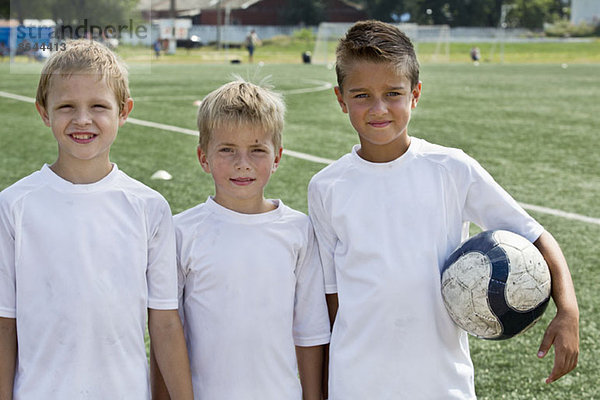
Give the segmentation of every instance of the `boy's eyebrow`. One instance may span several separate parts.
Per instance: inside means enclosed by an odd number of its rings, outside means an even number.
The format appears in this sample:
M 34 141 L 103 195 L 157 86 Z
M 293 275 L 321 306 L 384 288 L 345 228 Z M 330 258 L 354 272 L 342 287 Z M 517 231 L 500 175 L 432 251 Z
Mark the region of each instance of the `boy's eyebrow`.
M 406 86 L 402 85 L 398 86 L 386 87 L 386 90 L 406 90 Z M 368 91 L 368 89 L 364 88 L 350 88 L 349 87 L 348 92 L 352 93 L 355 92 L 361 92 Z
M 227 146 L 231 147 L 233 146 L 237 146 L 236 144 L 232 143 L 221 142 L 216 144 L 219 146 Z
M 222 142 L 223 143 L 216 143 L 216 146 L 219 147 L 239 147 L 239 144 Z M 269 146 L 269 143 L 259 142 L 255 143 L 252 143 L 248 145 L 248 147 L 253 148 L 258 147 L 262 147 Z

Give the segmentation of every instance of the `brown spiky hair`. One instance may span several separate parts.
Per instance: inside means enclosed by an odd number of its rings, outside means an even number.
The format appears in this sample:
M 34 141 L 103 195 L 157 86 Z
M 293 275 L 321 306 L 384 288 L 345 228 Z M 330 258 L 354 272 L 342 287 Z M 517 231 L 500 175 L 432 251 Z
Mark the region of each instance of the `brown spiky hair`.
M 104 80 L 114 93 L 119 107 L 119 113 L 123 110 L 130 95 L 128 84 L 128 73 L 125 64 L 109 49 L 104 45 L 98 42 L 86 39 L 67 41 L 65 50 L 59 49 L 49 58 L 42 69 L 36 96 L 36 102 L 45 108 L 49 91 L 51 90 L 52 81 L 56 76 L 69 77 L 73 75 L 86 74 L 97 75 L 99 80 Z
M 419 81 L 419 65 L 413 45 L 409 37 L 394 25 L 374 20 L 356 22 L 340 41 L 336 49 L 336 72 L 338 85 L 343 92 L 343 84 L 348 71 L 354 63 L 365 61 L 377 63 L 389 63 L 397 68 L 399 74 L 403 74 L 411 83 L 411 88 L 415 88 Z

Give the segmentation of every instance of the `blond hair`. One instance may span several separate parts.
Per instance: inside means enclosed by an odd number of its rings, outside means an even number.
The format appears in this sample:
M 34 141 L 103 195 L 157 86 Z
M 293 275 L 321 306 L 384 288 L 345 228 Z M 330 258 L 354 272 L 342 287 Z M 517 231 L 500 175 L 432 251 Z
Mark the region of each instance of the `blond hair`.
M 390 63 L 396 67 L 399 73 L 404 75 L 410 82 L 413 89 L 419 82 L 419 65 L 414 48 L 411 41 L 402 31 L 392 24 L 374 20 L 356 22 L 340 41 L 336 49 L 336 72 L 338 85 L 343 91 L 343 84 L 348 70 L 353 63 L 364 61 L 379 63 Z
M 130 95 L 128 84 L 128 73 L 125 65 L 110 49 L 98 42 L 84 39 L 66 42 L 66 49 L 56 51 L 47 61 L 42 69 L 36 96 L 36 102 L 46 109 L 46 103 L 53 77 L 57 75 L 64 77 L 80 74 L 98 74 L 100 80 L 104 79 L 109 87 L 114 92 L 119 108 L 119 112 L 123 110 Z
M 259 126 L 263 131 L 270 134 L 276 151 L 282 144 L 282 133 L 284 124 L 285 104 L 281 95 L 265 87 L 244 81 L 241 77 L 223 85 L 206 96 L 199 108 L 197 121 L 199 132 L 199 145 L 203 150 L 207 149 L 209 142 L 214 131 L 224 126 L 239 126 L 245 124 L 251 124 Z

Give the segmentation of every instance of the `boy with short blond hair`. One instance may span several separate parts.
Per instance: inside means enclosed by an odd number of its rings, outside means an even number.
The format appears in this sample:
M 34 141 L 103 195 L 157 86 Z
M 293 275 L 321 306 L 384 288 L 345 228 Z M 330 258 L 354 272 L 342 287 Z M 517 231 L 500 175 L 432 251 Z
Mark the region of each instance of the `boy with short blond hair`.
M 452 322 L 442 301 L 440 271 L 444 262 L 465 236 L 465 223 L 473 222 L 485 229 L 507 229 L 526 237 L 538 247 L 548 263 L 552 276 L 552 295 L 557 307 L 557 314 L 546 331 L 537 356 L 544 357 L 553 344 L 555 348 L 555 363 L 547 382 L 552 382 L 576 367 L 578 354 L 578 307 L 568 266 L 556 241 L 510 197 L 476 161 L 459 150 L 442 147 L 408 135 L 409 119 L 421 96 L 417 59 L 410 39 L 394 26 L 376 21 L 363 21 L 352 26 L 337 47 L 337 100 L 359 136 L 360 143 L 348 154 L 315 175 L 308 186 L 309 214 L 314 225 L 323 266 L 328 303 L 334 322 L 330 348 L 329 379 L 329 399 L 475 399 L 473 366 L 469 354 L 467 334 Z
M 57 160 L 0 192 L 0 355 L 0 399 L 151 399 L 144 334 L 148 324 L 152 347 L 173 399 L 192 399 L 191 381 L 183 333 L 177 311 L 177 282 L 174 233 L 169 205 L 161 195 L 122 172 L 109 159 L 110 148 L 133 107 L 129 92 L 126 68 L 110 50 L 97 42 L 82 40 L 68 43 L 65 51 L 57 51 L 43 67 L 37 93 L 36 107 L 45 125 L 50 127 L 58 145 Z
M 215 184 L 215 194 L 205 202 L 174 217 L 176 232 L 179 273 L 180 305 L 191 365 L 194 393 L 197 399 L 225 400 L 238 399 L 285 400 L 319 400 L 321 395 L 321 376 L 323 357 L 323 345 L 329 341 L 329 327 L 322 272 L 312 226 L 307 216 L 284 205 L 282 200 L 264 199 L 264 188 L 279 164 L 282 154 L 281 140 L 285 107 L 280 95 L 260 86 L 237 79 L 210 93 L 203 101 L 198 112 L 199 144 L 197 154 L 204 171 L 211 174 Z

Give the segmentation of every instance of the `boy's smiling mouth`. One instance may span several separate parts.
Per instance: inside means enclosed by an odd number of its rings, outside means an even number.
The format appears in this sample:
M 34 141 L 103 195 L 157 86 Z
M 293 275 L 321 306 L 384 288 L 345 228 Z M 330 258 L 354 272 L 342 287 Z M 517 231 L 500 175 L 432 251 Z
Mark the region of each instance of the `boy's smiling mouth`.
M 238 178 L 230 178 L 230 180 L 233 184 L 241 186 L 245 186 L 250 184 L 254 182 L 256 180 L 253 178 L 244 177 L 240 177 Z
M 392 122 L 390 121 L 370 121 L 372 122 L 367 123 L 373 127 L 378 128 L 388 127 L 387 126 Z
M 97 134 L 92 133 L 88 132 L 75 132 L 77 133 L 72 133 L 68 135 L 77 143 L 83 144 L 88 143 L 94 140 L 97 135 Z

